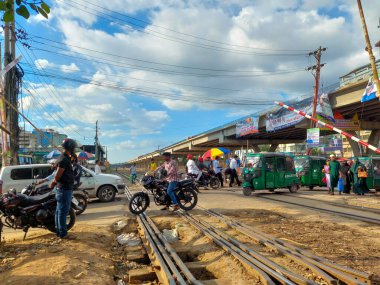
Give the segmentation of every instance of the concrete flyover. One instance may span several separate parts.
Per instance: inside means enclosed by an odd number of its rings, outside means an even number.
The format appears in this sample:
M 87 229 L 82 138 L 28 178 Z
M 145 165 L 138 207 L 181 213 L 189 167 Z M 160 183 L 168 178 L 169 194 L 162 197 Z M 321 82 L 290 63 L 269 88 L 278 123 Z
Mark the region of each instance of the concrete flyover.
M 306 119 L 294 126 L 289 127 L 273 132 L 266 132 L 266 113 L 262 113 L 259 117 L 259 133 L 242 138 L 236 138 L 236 124 L 239 120 L 234 121 L 219 127 L 188 138 L 171 145 L 135 158 L 127 163 L 137 163 L 143 167 L 147 167 L 151 158 L 159 157 L 164 152 L 169 152 L 175 155 L 184 156 L 190 153 L 195 155 L 202 154 L 207 150 L 213 147 L 225 147 L 231 150 L 252 149 L 256 152 L 260 152 L 260 146 L 265 145 L 270 145 L 270 151 L 275 151 L 279 144 L 296 143 L 301 143 L 305 141 L 306 137 L 306 129 L 310 127 L 310 122 Z M 360 128 L 363 130 L 373 130 L 368 142 L 378 147 L 380 139 L 380 104 L 379 100 L 375 100 L 365 103 L 361 103 L 361 97 L 368 82 L 369 74 L 367 65 L 355 70 L 340 78 L 340 87 L 329 94 L 330 101 L 333 111 L 337 111 L 343 115 L 345 119 L 352 119 L 356 113 L 360 120 Z M 359 155 L 359 149 L 354 141 L 352 145 L 355 155 Z M 331 134 L 331 131 L 321 131 L 321 135 Z M 367 72 L 363 73 L 364 68 Z M 380 67 L 380 60 L 378 64 Z

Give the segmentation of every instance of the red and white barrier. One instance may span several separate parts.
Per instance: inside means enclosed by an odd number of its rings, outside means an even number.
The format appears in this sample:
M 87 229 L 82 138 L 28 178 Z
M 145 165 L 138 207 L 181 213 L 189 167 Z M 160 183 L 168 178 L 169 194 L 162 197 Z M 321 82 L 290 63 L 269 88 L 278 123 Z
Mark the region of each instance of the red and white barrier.
M 328 128 L 329 129 L 341 134 L 350 139 L 355 141 L 360 144 L 370 149 L 378 154 L 380 154 L 380 149 L 375 147 L 376 146 L 371 145 L 364 141 L 348 133 L 336 128 L 329 124 L 323 122 L 317 119 L 313 118 L 309 115 L 302 111 L 300 111 L 281 102 L 275 102 L 275 103 L 280 106 L 294 112 L 311 120 L 315 122 Z

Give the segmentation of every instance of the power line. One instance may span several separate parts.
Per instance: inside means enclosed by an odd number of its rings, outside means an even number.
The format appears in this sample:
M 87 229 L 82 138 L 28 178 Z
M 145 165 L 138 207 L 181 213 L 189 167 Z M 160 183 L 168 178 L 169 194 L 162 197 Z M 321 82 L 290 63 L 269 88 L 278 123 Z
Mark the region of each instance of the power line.
M 307 53 L 270 53 L 248 52 L 243 50 L 231 49 L 205 44 L 192 42 L 185 39 L 167 35 L 163 33 L 149 29 L 141 25 L 136 24 L 107 14 L 102 11 L 81 4 L 71 0 L 68 1 L 76 5 L 69 5 L 85 13 L 108 20 L 109 21 L 110 19 L 117 22 L 127 23 L 128 25 L 132 25 L 139 28 L 137 30 L 143 33 L 149 34 L 159 38 L 165 39 L 174 42 L 185 44 L 191 46 L 217 51 L 224 52 L 228 52 L 232 53 L 249 55 L 266 56 L 305 56 Z M 63 0 L 57 0 L 60 2 L 66 4 Z M 96 12 L 96 13 L 89 12 L 89 9 Z M 83 6 L 85 8 L 79 8 Z

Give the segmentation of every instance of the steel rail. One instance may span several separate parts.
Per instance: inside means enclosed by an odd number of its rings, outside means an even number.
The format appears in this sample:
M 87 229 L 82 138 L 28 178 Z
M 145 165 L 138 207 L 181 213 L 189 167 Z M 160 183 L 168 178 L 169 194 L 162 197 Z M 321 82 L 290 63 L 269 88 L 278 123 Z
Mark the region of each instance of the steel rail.
M 339 216 L 346 217 L 348 218 L 375 224 L 380 225 L 380 219 L 371 218 L 358 215 L 345 213 L 337 211 L 321 208 L 313 206 L 305 205 L 299 203 L 287 201 L 280 200 L 272 198 L 266 197 L 257 197 L 260 199 L 264 199 L 278 202 L 288 204 L 299 206 L 328 213 L 331 213 Z
M 226 224 L 260 243 L 273 249 L 277 249 L 282 250 L 315 265 L 325 271 L 348 284 L 352 284 L 363 285 L 372 283 L 373 275 L 334 263 L 322 257 L 317 256 L 309 251 L 301 249 L 295 246 L 261 232 L 231 218 L 223 215 L 214 211 L 203 208 L 208 214 L 226 223 Z
M 187 284 L 183 278 L 181 272 L 189 282 L 189 284 L 198 285 L 202 285 L 202 283 L 196 279 L 183 262 L 175 251 L 170 245 L 162 234 L 152 220 L 147 214 L 144 213 L 137 216 L 137 219 L 141 221 L 144 225 L 150 236 L 156 245 L 170 269 L 173 273 L 178 284 Z M 126 195 L 128 199 L 132 199 L 132 194 L 128 188 L 126 191 Z M 170 259 L 173 258 L 174 262 Z M 177 266 L 179 269 L 178 271 Z
M 179 268 L 185 276 L 188 281 L 192 284 L 197 285 L 201 285 L 202 283 L 197 280 L 189 270 L 175 251 L 171 246 L 169 243 L 159 230 L 150 217 L 144 214 L 145 217 L 147 221 L 164 246 L 167 252 L 168 252 Z
M 183 278 L 181 274 L 178 270 L 167 251 L 165 249 L 161 242 L 160 242 L 150 226 L 148 222 L 143 215 L 142 215 L 138 217 L 144 225 L 159 251 L 167 265 L 170 269 L 172 272 L 174 276 L 174 280 L 176 280 L 178 284 L 183 285 L 187 285 L 186 281 Z
M 139 226 L 138 230 L 142 239 L 145 239 L 144 245 L 152 263 L 154 264 L 154 269 L 157 276 L 163 284 L 168 285 L 175 285 L 176 282 L 171 274 L 169 269 L 167 266 L 154 242 L 149 234 L 147 229 L 142 221 L 142 218 L 138 216 L 137 219 Z
M 239 248 L 267 267 L 261 268 L 262 269 L 272 276 L 276 278 L 279 282 L 283 281 L 283 278 L 285 276 L 290 280 L 298 284 L 303 284 L 308 285 L 317 284 L 311 281 L 288 270 L 280 266 L 259 253 L 251 249 L 225 233 L 216 228 L 207 222 L 190 214 L 186 214 L 188 215 L 216 233 L 227 241 L 231 243 Z M 268 272 L 268 268 L 268 267 L 274 271 L 280 273 L 280 280 L 276 275 L 274 276 L 272 271 Z M 286 284 L 290 282 L 288 280 L 284 280 Z M 338 284 L 336 282 L 332 284 Z
M 255 274 L 256 278 L 258 278 L 263 284 L 268 285 L 275 285 L 272 279 L 263 271 L 250 261 L 249 255 L 240 250 L 235 247 L 236 250 L 229 246 L 228 243 L 223 242 L 221 238 L 217 235 L 200 224 L 196 221 L 185 215 L 182 216 L 196 229 L 212 240 L 215 244 L 219 246 L 227 252 L 229 253 L 241 262 L 243 266 L 247 268 L 252 270 Z

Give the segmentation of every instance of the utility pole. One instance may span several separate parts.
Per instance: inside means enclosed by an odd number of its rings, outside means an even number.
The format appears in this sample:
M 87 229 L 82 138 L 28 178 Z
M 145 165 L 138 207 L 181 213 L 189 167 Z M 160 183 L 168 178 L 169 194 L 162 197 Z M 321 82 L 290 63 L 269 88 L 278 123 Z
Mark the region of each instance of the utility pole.
M 95 142 L 95 160 L 99 159 L 98 154 L 98 119 L 96 122 L 96 127 Z
M 376 66 L 375 57 L 374 57 L 371 45 L 369 36 L 365 19 L 363 9 L 361 4 L 361 0 L 357 0 L 358 7 L 361 20 L 363 28 L 365 40 L 366 42 L 366 49 L 368 52 L 371 65 L 372 66 L 373 76 L 374 81 L 377 88 L 377 92 L 376 96 L 380 99 L 380 85 L 379 78 Z
M 312 71 L 312 73 L 315 79 L 314 92 L 313 106 L 313 110 L 312 117 L 315 118 L 317 117 L 316 111 L 317 109 L 318 96 L 319 88 L 320 74 L 321 68 L 326 64 L 321 64 L 321 60 L 322 52 L 326 51 L 328 49 L 326 48 L 322 48 L 321 46 L 316 50 L 314 51 L 309 53 L 309 56 L 314 56 L 316 60 L 316 64 L 307 68 L 308 71 Z M 313 122 L 312 121 L 311 127 L 315 127 L 317 123 Z
M 9 150 L 8 141 L 8 137 L 7 133 L 3 130 L 1 130 L 2 146 L 2 166 L 8 166 L 8 162 L 7 157 Z M 6 109 L 4 99 L 3 100 L 4 92 L 3 78 L 0 78 L 1 83 L 0 90 L 1 97 L 0 99 L 0 103 L 1 123 L 1 127 L 5 129 L 6 129 Z M 2 72 L 1 47 L 1 43 L 0 46 L 0 73 Z
M 6 108 L 5 119 L 6 129 L 12 130 L 13 134 L 9 139 L 9 152 L 11 160 L 10 163 L 12 166 L 18 164 L 19 137 L 18 112 L 7 106 Z M 16 39 L 15 28 L 15 24 L 14 17 L 15 19 L 14 3 L 12 3 L 12 7 L 13 21 L 5 23 L 4 32 L 4 67 L 6 66 L 14 60 L 16 55 L 15 52 L 15 45 Z M 17 81 L 17 74 L 15 68 L 5 74 L 4 87 L 4 92 L 3 94 L 5 99 L 15 106 L 18 106 L 18 91 L 16 87 Z

